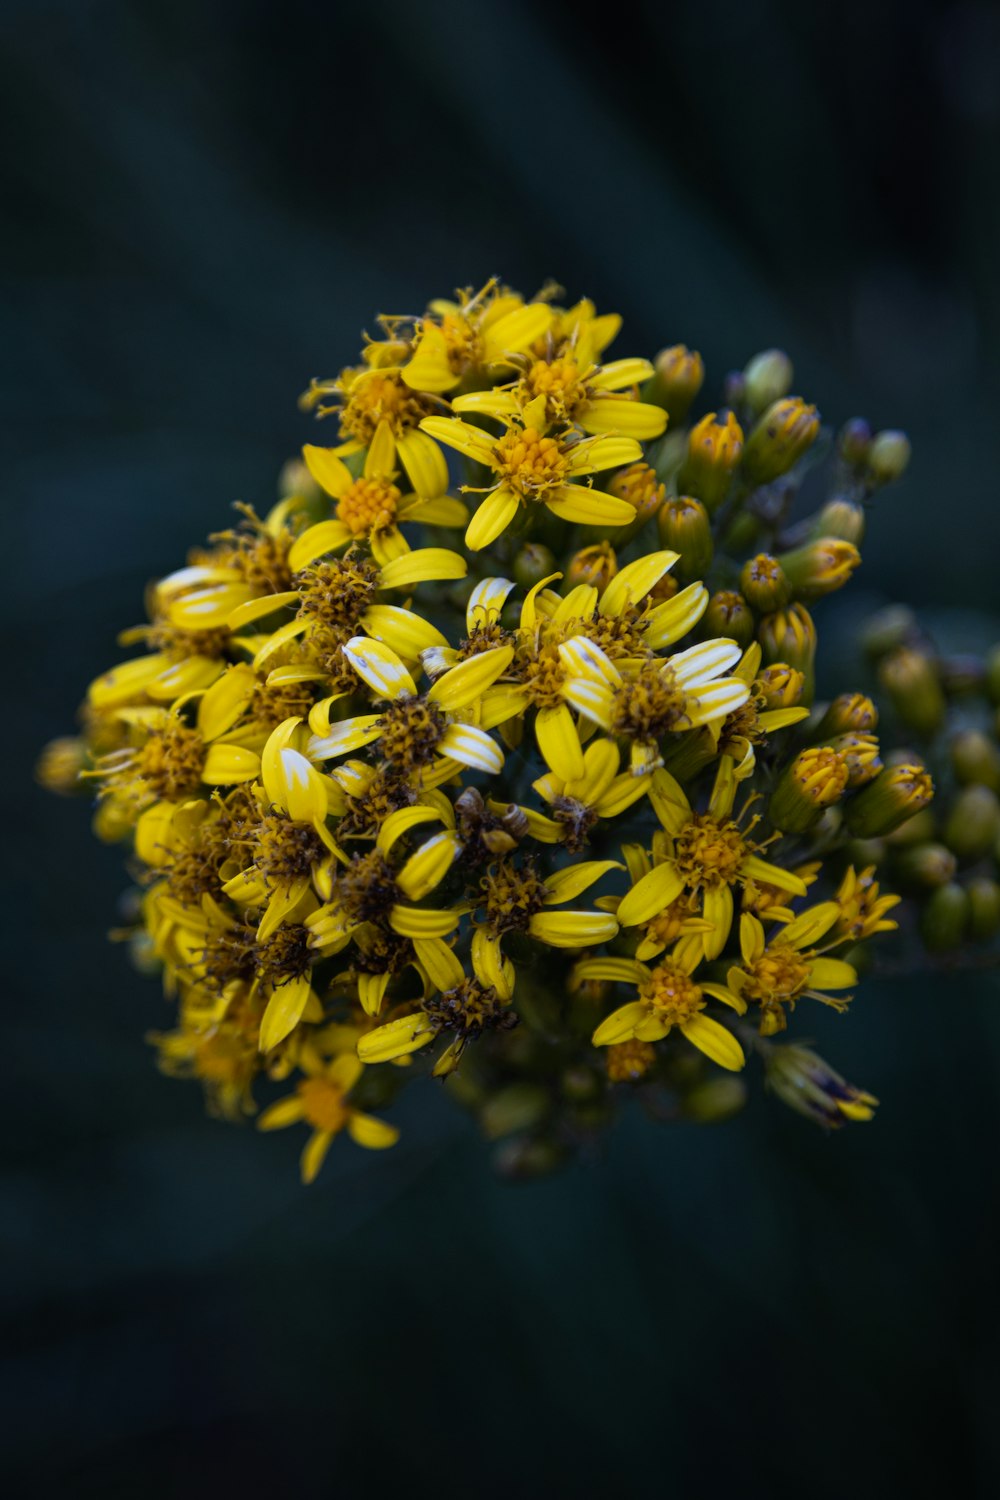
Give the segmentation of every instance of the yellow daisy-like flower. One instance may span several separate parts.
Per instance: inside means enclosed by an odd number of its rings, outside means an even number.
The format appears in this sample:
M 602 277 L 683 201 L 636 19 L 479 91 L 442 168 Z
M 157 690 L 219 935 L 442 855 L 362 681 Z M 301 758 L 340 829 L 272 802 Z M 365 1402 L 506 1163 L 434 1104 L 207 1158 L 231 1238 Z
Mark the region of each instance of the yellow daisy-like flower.
M 428 417 L 420 424 L 423 431 L 496 474 L 468 527 L 464 538 L 469 549 L 477 552 L 496 540 L 510 525 L 520 509 L 542 504 L 559 519 L 590 526 L 623 526 L 635 518 L 635 508 L 626 501 L 577 482 L 584 477 L 630 463 L 641 457 L 641 449 L 635 438 L 606 436 L 579 439 L 570 434 L 548 435 L 544 396 L 526 406 L 521 420 L 510 420 L 502 436 L 495 438 L 458 417 Z
M 743 1000 L 760 1005 L 760 1032 L 767 1037 L 787 1027 L 785 1008 L 793 1009 L 798 999 L 806 995 L 838 1010 L 845 1010 L 851 997 L 834 998 L 823 991 L 845 989 L 857 983 L 857 973 L 851 965 L 842 960 L 825 956 L 815 945 L 835 927 L 842 914 L 837 901 L 822 902 L 804 911 L 767 943 L 761 923 L 753 914 L 744 912 L 739 923 L 742 964 L 730 968 L 727 978 L 730 989 Z M 844 941 L 837 935 L 830 947 Z
M 894 920 L 887 918 L 886 913 L 900 904 L 901 898 L 893 893 L 880 894 L 879 882 L 875 879 L 876 865 L 870 865 L 859 872 L 852 865 L 845 874 L 835 898 L 841 912 L 836 931 L 853 942 L 860 942 L 878 933 L 896 930 L 899 924 Z
M 395 482 L 399 474 L 392 468 L 396 446 L 389 421 L 382 419 L 367 450 L 362 476 L 356 478 L 335 450 L 307 444 L 303 449 L 304 461 L 317 484 L 336 501 L 335 517 L 310 529 L 311 545 L 322 542 L 322 552 L 333 552 L 350 543 L 367 541 L 377 562 L 385 563 L 410 549 L 400 529 L 401 523 L 417 521 L 436 526 L 464 526 L 468 520 L 468 508 L 460 501 L 444 494 L 431 498 L 402 493 Z
M 305 1121 L 313 1129 L 301 1157 L 302 1183 L 311 1183 L 318 1173 L 335 1136 L 345 1129 L 356 1144 L 369 1149 L 385 1149 L 395 1144 L 399 1137 L 399 1129 L 355 1108 L 348 1098 L 363 1073 L 363 1065 L 355 1055 L 343 1054 L 326 1063 L 311 1051 L 303 1051 L 299 1064 L 305 1076 L 296 1085 L 294 1093 L 270 1105 L 259 1117 L 258 1129 L 275 1130 Z
M 536 342 L 532 350 L 539 358 L 571 353 L 578 363 L 586 365 L 596 364 L 605 349 L 619 333 L 622 323 L 621 314 L 598 314 L 594 303 L 589 299 L 582 299 L 568 309 L 552 306 L 552 322 L 544 338 Z
M 651 776 L 633 776 L 629 770 L 621 771 L 621 756 L 617 743 L 600 737 L 583 748 L 583 774 L 577 779 L 563 779 L 551 771 L 533 782 L 533 788 L 551 808 L 550 817 L 524 808 L 532 835 L 542 842 L 564 842 L 568 852 L 577 852 L 586 845 L 590 833 L 600 820 L 618 817 L 648 793 Z
M 388 471 L 402 465 L 418 497 L 432 500 L 444 495 L 448 486 L 447 462 L 441 448 L 429 435 L 419 430 L 423 418 L 441 409 L 441 399 L 410 387 L 398 365 L 376 361 L 346 369 L 333 381 L 315 381 L 300 401 L 305 408 L 315 408 L 318 416 L 338 415 L 341 441 L 331 452 L 344 459 L 369 447 L 383 423 L 392 439 L 392 452 L 383 460 Z M 406 354 L 407 344 L 392 350 L 390 360 Z M 324 405 L 324 398 L 333 396 L 333 404 Z
M 798 897 L 806 895 L 806 885 L 796 874 L 759 857 L 760 845 L 752 839 L 750 829 L 731 815 L 738 782 L 730 760 L 723 758 L 719 764 L 707 812 L 695 813 L 681 785 L 663 767 L 653 772 L 648 796 L 667 836 L 658 846 L 658 859 L 623 899 L 618 909 L 618 919 L 623 926 L 645 925 L 686 891 L 699 896 L 703 915 L 709 926 L 702 939 L 705 958 L 717 958 L 729 938 L 734 911 L 733 889 L 758 880 Z
M 593 1033 L 592 1042 L 594 1046 L 612 1046 L 626 1041 L 655 1042 L 667 1037 L 675 1027 L 697 1049 L 726 1070 L 737 1071 L 746 1064 L 742 1048 L 733 1033 L 705 1012 L 707 998 L 714 998 L 742 1015 L 747 1006 L 730 987 L 693 977 L 700 961 L 700 953 L 674 951 L 670 957 L 652 968 L 636 959 L 614 957 L 582 960 L 573 971 L 580 978 L 625 983 L 636 987 L 636 998 L 612 1012 Z
M 527 363 L 519 380 L 507 386 L 464 394 L 451 401 L 454 413 L 484 416 L 503 422 L 520 419 L 529 408 L 536 411 L 541 400 L 541 417 L 547 425 L 575 426 L 592 435 L 617 434 L 647 441 L 662 435 L 668 418 L 663 408 L 633 398 L 631 391 L 654 374 L 651 362 L 641 358 L 620 359 L 605 366 L 583 365 L 569 353 L 540 358 Z
M 552 310 L 545 302 L 524 303 L 520 295 L 506 291 L 491 280 L 475 296 L 461 295 L 458 302 L 439 300 L 431 305 L 431 315 L 421 320 L 412 355 L 401 371 L 404 380 L 413 390 L 442 394 L 453 390 L 468 376 L 490 377 L 511 365 L 512 359 L 545 335 L 554 320 Z

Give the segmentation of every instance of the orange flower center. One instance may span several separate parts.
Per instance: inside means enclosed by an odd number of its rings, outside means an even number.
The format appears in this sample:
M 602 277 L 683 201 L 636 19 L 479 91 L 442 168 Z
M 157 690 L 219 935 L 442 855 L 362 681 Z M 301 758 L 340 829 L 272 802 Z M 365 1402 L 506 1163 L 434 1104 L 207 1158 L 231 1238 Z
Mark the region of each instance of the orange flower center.
M 569 459 L 558 440 L 544 435 L 534 427 L 512 429 L 496 443 L 496 467 L 506 484 L 522 498 L 538 500 L 564 483 L 569 469 Z
M 666 962 L 653 969 L 648 979 L 639 985 L 639 998 L 656 1017 L 667 1025 L 682 1025 L 690 1021 L 704 1008 L 705 1002 L 700 987 L 694 983 L 688 974 L 674 963 Z
M 676 837 L 674 853 L 675 862 L 687 885 L 693 887 L 731 885 L 739 878 L 740 867 L 748 852 L 737 824 L 732 821 L 721 823 L 708 815 L 695 815 Z
M 358 538 L 371 533 L 388 530 L 396 520 L 401 491 L 386 478 L 374 477 L 357 479 L 340 499 L 336 507 L 338 519 Z
M 349 1116 L 349 1110 L 345 1104 L 342 1090 L 331 1080 L 320 1077 L 308 1077 L 297 1084 L 297 1092 L 303 1102 L 306 1121 L 316 1129 L 334 1134 L 344 1127 Z

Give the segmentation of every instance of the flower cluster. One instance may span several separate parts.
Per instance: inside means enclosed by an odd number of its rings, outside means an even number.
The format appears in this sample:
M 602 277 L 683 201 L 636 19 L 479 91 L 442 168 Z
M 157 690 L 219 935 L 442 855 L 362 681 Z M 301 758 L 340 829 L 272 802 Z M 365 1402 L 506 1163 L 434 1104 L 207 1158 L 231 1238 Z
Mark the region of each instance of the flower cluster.
M 933 787 L 922 762 L 881 759 L 873 700 L 852 692 L 815 707 L 816 603 L 852 576 L 872 495 L 905 467 L 905 438 L 850 422 L 832 444 L 815 408 L 793 394 L 788 358 L 770 350 L 725 382 L 725 407 L 688 419 L 704 380 L 701 357 L 679 345 L 648 359 L 605 357 L 621 321 L 549 288 L 530 301 L 494 281 L 409 317 L 384 317 L 356 363 L 301 398 L 334 434 L 285 470 L 280 502 L 262 518 L 252 510 L 149 590 L 149 622 L 121 638 L 141 650 L 91 683 L 80 736 L 47 747 L 38 774 L 54 790 L 82 784 L 96 791 L 98 836 L 130 841 L 142 882 L 141 915 L 131 940 L 140 963 L 160 969 L 178 1014 L 174 1030 L 152 1037 L 164 1072 L 201 1080 L 212 1108 L 232 1118 L 254 1113 L 261 1129 L 306 1124 L 302 1176 L 311 1181 L 338 1133 L 369 1149 L 393 1145 L 399 1130 L 384 1118 L 400 1088 L 431 1073 L 477 1116 L 510 1172 L 545 1170 L 591 1137 L 631 1091 L 658 1114 L 714 1119 L 740 1106 L 747 1053 L 760 1055 L 774 1093 L 827 1126 L 870 1117 L 874 1103 L 809 1051 L 775 1042 L 799 1007 L 848 1008 L 860 945 L 895 925 L 871 864 L 850 864 L 847 841 L 884 836 L 927 807 Z M 820 489 L 818 509 L 794 518 L 799 492 Z

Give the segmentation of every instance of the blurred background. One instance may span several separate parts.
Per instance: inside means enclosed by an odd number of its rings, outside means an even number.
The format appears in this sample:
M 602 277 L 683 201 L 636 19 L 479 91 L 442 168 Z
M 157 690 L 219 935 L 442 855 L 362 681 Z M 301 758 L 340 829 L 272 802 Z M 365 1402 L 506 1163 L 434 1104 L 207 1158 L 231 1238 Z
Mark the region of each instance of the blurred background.
M 126 884 L 119 851 L 94 844 L 85 803 L 62 804 L 31 786 L 31 763 L 44 740 L 69 730 L 85 683 L 115 657 L 117 629 L 142 618 L 142 587 L 228 518 L 233 499 L 268 505 L 279 466 L 313 431 L 295 405 L 300 389 L 349 361 L 376 312 L 419 312 L 429 297 L 499 274 L 529 294 L 550 277 L 626 317 L 617 353 L 650 353 L 679 340 L 703 351 L 713 387 L 758 349 L 779 343 L 794 357 L 797 389 L 834 422 L 858 413 L 912 434 L 915 461 L 871 524 L 853 602 L 906 596 L 981 642 L 997 599 L 1000 327 L 1000 12 L 994 5 L 706 0 L 600 8 L 588 22 L 577 4 L 308 0 L 7 0 L 0 17 L 0 115 L 4 128 L 4 386 L 8 785 L 2 1247 L 4 1481 L 16 1495 L 388 1494 L 408 1479 L 475 1495 L 695 1493 L 706 1485 L 774 1496 L 997 1494 L 997 991 L 994 974 L 865 984 L 850 1018 L 808 1017 L 823 1052 L 884 1102 L 876 1123 L 828 1138 L 765 1097 L 729 1125 L 660 1129 L 628 1117 L 600 1156 L 550 1181 L 513 1187 L 490 1175 L 487 1150 L 443 1097 L 427 1089 L 403 1111 L 401 1146 L 379 1158 L 340 1145 L 312 1190 L 297 1185 L 297 1141 L 206 1120 L 197 1088 L 159 1078 L 142 1035 L 169 1015 L 157 988 L 105 942 Z M 820 637 L 849 627 L 828 607 Z

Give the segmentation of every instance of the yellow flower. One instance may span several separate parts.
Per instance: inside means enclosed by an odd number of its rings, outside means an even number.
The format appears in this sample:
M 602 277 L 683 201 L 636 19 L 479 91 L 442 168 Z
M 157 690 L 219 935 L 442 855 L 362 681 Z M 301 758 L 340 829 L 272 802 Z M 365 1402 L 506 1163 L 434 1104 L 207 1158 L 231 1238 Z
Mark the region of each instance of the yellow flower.
M 648 792 L 651 776 L 636 776 L 620 769 L 620 751 L 613 740 L 598 738 L 583 748 L 583 774 L 577 779 L 564 779 L 551 771 L 534 781 L 533 788 L 551 807 L 551 818 L 524 808 L 532 835 L 542 842 L 563 841 L 568 852 L 577 852 L 586 845 L 590 832 L 600 820 L 618 817 Z
M 611 860 L 577 862 L 545 877 L 539 875 L 532 860 L 519 863 L 504 858 L 492 865 L 481 879 L 478 910 L 480 914 L 479 949 L 472 954 L 478 973 L 496 983 L 500 941 L 506 936 L 517 932 L 557 948 L 575 948 L 610 940 L 618 931 L 618 921 L 610 913 L 574 910 L 555 912 L 547 908 L 575 899 L 610 870 L 623 868 L 619 862 Z
M 257 1121 L 260 1130 L 279 1129 L 302 1121 L 312 1126 L 312 1133 L 302 1153 L 301 1172 L 303 1182 L 307 1184 L 314 1180 L 322 1165 L 334 1137 L 345 1129 L 355 1143 L 369 1149 L 382 1149 L 393 1146 L 400 1136 L 397 1128 L 359 1110 L 351 1104 L 349 1096 L 363 1073 L 363 1066 L 357 1058 L 348 1054 L 338 1056 L 325 1065 L 320 1058 L 307 1053 L 299 1060 L 305 1076 L 296 1086 L 294 1093 L 268 1107 Z
M 504 434 L 497 439 L 458 417 L 427 417 L 421 425 L 423 431 L 494 472 L 495 477 L 467 528 L 465 539 L 468 549 L 478 551 L 495 541 L 511 524 L 519 511 L 539 504 L 562 520 L 588 525 L 624 525 L 634 519 L 635 509 L 626 501 L 576 482 L 587 476 L 633 462 L 641 456 L 641 448 L 634 438 L 605 436 L 577 439 L 571 434 L 547 435 L 544 396 L 526 406 L 522 419 L 510 419 Z
M 767 736 L 778 730 L 801 722 L 809 716 L 809 709 L 799 705 L 769 708 L 764 684 L 760 677 L 761 647 L 757 642 L 752 642 L 732 674 L 747 684 L 750 693 L 745 702 L 723 719 L 716 721 L 712 727 L 713 736 L 721 753 L 731 757 L 736 763 L 736 775 L 740 780 L 752 775 L 756 762 L 756 747 L 767 745 Z
M 384 464 L 391 471 L 400 462 L 418 496 L 432 500 L 444 495 L 448 486 L 447 462 L 439 445 L 419 428 L 423 418 L 441 408 L 440 399 L 411 388 L 399 367 L 375 363 L 345 369 L 335 380 L 315 382 L 300 402 L 306 408 L 316 407 L 317 416 L 338 415 L 341 441 L 331 452 L 343 458 L 364 450 L 373 442 L 380 427 L 385 424 L 394 445 Z M 334 396 L 334 405 L 322 405 L 324 396 Z
M 633 958 L 602 958 L 582 960 L 575 968 L 576 977 L 626 983 L 636 988 L 636 998 L 612 1012 L 593 1033 L 592 1042 L 595 1046 L 612 1046 L 626 1041 L 655 1042 L 667 1037 L 675 1027 L 695 1047 L 723 1068 L 736 1072 L 746 1064 L 742 1048 L 732 1032 L 704 1012 L 708 998 L 714 998 L 742 1015 L 746 1005 L 729 987 L 693 977 L 701 958 L 699 953 L 675 953 L 652 968 Z
M 377 562 L 385 563 L 410 549 L 399 527 L 401 523 L 418 521 L 435 526 L 464 526 L 468 520 L 468 508 L 460 501 L 443 494 L 429 499 L 414 493 L 404 495 L 394 483 L 398 475 L 394 470 L 395 443 L 389 421 L 382 419 L 367 450 L 362 476 L 356 478 L 335 450 L 307 444 L 303 449 L 304 461 L 317 484 L 336 501 L 335 517 L 310 529 L 311 543 L 322 541 L 324 552 L 333 552 L 350 543 L 368 541 Z M 295 556 L 301 556 L 304 549 L 299 547 Z
M 815 946 L 838 922 L 842 911 L 835 900 L 808 908 L 780 931 L 769 944 L 765 942 L 763 927 L 754 914 L 743 912 L 740 925 L 742 964 L 730 968 L 727 978 L 730 989 L 743 1000 L 760 1005 L 760 1032 L 766 1036 L 784 1030 L 787 1024 L 785 1008 L 793 1009 L 800 996 L 806 995 L 838 1010 L 845 1010 L 851 997 L 834 998 L 823 991 L 845 989 L 856 983 L 857 975 L 852 966 L 841 960 L 824 956 Z M 836 936 L 831 947 L 844 940 Z
M 460 293 L 458 303 L 441 300 L 432 304 L 432 315 L 421 320 L 412 356 L 402 369 L 403 380 L 414 390 L 441 394 L 452 390 L 470 375 L 491 377 L 511 365 L 513 357 L 544 336 L 554 320 L 551 308 L 543 302 L 524 303 L 520 296 L 500 288 L 492 280 L 474 296 Z
M 901 899 L 898 895 L 890 894 L 881 895 L 874 865 L 870 865 L 859 872 L 851 865 L 845 874 L 834 899 L 841 910 L 836 932 L 852 942 L 860 942 L 878 933 L 896 930 L 899 923 L 886 917 L 886 913 L 898 905 Z
M 626 435 L 645 441 L 661 436 L 667 420 L 664 408 L 633 399 L 630 391 L 653 375 L 653 364 L 642 358 L 621 359 L 605 366 L 582 364 L 570 354 L 551 355 L 527 362 L 519 380 L 507 386 L 465 394 L 452 400 L 452 411 L 489 417 L 504 422 L 522 418 L 529 408 L 538 413 L 540 425 L 576 426 L 591 435 L 608 434 Z

